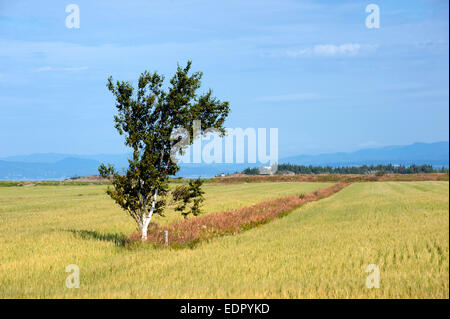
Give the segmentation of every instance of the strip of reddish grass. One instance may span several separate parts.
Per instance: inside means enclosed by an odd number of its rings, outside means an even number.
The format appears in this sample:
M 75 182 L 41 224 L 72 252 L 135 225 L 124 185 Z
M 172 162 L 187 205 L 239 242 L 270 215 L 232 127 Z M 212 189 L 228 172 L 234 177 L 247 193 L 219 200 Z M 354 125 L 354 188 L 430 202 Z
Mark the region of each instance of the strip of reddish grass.
M 306 203 L 327 197 L 335 193 L 349 185 L 349 183 L 337 183 L 332 186 L 320 189 L 312 193 L 302 195 L 290 196 L 278 199 L 261 202 L 252 206 L 242 208 L 230 211 L 226 211 L 183 220 L 163 227 L 155 223 L 150 223 L 148 234 L 148 241 L 158 246 L 164 246 L 164 231 L 168 230 L 168 242 L 171 247 L 192 247 L 201 241 L 208 240 L 212 238 L 229 234 L 236 234 L 240 232 L 266 223 L 272 220 L 282 217 L 294 209 L 301 206 Z M 140 234 L 135 232 L 127 239 L 126 244 L 140 241 Z
M 286 176 L 282 175 L 272 175 L 268 176 L 254 175 L 245 175 L 241 174 L 214 178 L 212 183 L 225 184 L 257 183 L 260 182 L 338 182 L 349 183 L 353 182 L 402 181 L 449 181 L 449 173 L 419 173 L 417 174 L 387 174 L 380 176 L 373 174 L 302 174 Z

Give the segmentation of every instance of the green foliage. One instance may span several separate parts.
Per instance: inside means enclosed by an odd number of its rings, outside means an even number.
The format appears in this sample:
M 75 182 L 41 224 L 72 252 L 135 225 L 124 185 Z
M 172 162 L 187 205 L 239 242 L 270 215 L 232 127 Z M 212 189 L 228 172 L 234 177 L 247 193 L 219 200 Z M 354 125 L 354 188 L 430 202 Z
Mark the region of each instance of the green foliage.
M 194 216 L 198 216 L 201 212 L 200 205 L 204 200 L 203 196 L 204 192 L 201 188 L 203 181 L 199 178 L 194 180 L 190 180 L 188 185 L 181 185 L 176 187 L 172 193 L 173 199 L 177 204 L 175 210 L 180 212 L 186 218 L 191 214 Z M 186 210 L 189 205 L 190 205 L 189 210 Z
M 0 187 L 10 187 L 23 186 L 23 184 L 19 182 L 11 181 L 0 181 Z
M 378 176 L 383 176 L 387 173 L 383 170 L 380 170 L 376 172 L 375 175 Z
M 309 166 L 290 164 L 278 164 L 278 169 L 277 174 L 282 174 L 287 171 L 297 174 L 375 174 L 378 176 L 382 176 L 387 173 L 396 174 L 407 174 L 430 173 L 449 173 L 449 169 L 445 167 L 436 168 L 431 165 L 412 165 L 408 166 L 387 164 L 388 165 L 373 165 L 351 166 L 334 167 L 328 166 Z M 259 175 L 259 168 L 247 168 L 242 173 L 249 175 Z
M 254 168 L 247 168 L 241 173 L 248 175 L 259 175 L 260 173 L 259 169 L 256 167 Z
M 112 77 L 108 78 L 107 88 L 113 93 L 116 100 L 117 113 L 114 117 L 115 127 L 119 133 L 125 137 L 125 145 L 132 149 L 133 155 L 125 172 L 121 174 L 115 170 L 113 166 L 102 164 L 99 168 L 99 172 L 102 177 L 112 177 L 112 183 L 113 187 L 108 189 L 107 194 L 135 220 L 138 226 L 142 227 L 142 219 L 150 212 L 162 215 L 166 202 L 166 197 L 169 190 L 168 186 L 169 176 L 175 175 L 179 168 L 174 159 L 174 155 L 183 153 L 183 148 L 178 149 L 173 155 L 173 148 L 183 140 L 183 136 L 173 137 L 177 130 L 183 130 L 189 132 L 188 144 L 192 144 L 194 137 L 194 121 L 201 121 L 201 132 L 208 128 L 214 128 L 224 135 L 225 131 L 223 124 L 229 112 L 229 102 L 223 102 L 212 96 L 211 90 L 201 95 L 196 94 L 201 85 L 202 72 L 189 73 L 191 66 L 191 60 L 183 69 L 179 65 L 166 90 L 164 86 L 164 76 L 155 73 L 143 72 L 139 77 L 137 90 L 128 82 L 120 81 L 114 83 Z

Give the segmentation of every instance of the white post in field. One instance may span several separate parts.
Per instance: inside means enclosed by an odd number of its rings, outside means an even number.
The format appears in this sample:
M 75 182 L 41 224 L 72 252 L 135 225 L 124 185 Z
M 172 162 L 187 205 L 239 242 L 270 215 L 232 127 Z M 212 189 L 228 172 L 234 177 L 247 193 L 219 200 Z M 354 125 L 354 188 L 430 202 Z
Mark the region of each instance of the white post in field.
M 168 244 L 168 230 L 165 230 L 164 233 L 164 240 L 166 247 Z

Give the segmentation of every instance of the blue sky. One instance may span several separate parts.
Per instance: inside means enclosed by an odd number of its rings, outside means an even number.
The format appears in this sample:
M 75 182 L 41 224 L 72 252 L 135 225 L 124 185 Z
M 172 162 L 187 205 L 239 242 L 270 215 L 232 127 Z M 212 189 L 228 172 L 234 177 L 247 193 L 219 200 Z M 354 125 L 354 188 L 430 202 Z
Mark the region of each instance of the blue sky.
M 203 85 L 214 89 L 215 96 L 230 101 L 232 110 L 226 125 L 230 127 L 279 128 L 279 156 L 356 150 L 361 148 L 449 140 L 449 84 L 448 1 L 329 1 L 245 0 L 77 1 L 0 1 L 0 156 L 49 152 L 84 154 L 126 152 L 122 140 L 113 127 L 114 101 L 105 85 L 107 76 L 136 83 L 138 75 L 144 70 L 157 71 L 169 75 L 175 70 L 177 62 L 184 63 L 189 59 L 193 59 L 193 68 L 204 72 Z M 365 26 L 366 6 L 372 2 L 380 6 L 380 29 L 369 29 Z M 65 6 L 72 2 L 80 7 L 80 29 L 67 29 Z

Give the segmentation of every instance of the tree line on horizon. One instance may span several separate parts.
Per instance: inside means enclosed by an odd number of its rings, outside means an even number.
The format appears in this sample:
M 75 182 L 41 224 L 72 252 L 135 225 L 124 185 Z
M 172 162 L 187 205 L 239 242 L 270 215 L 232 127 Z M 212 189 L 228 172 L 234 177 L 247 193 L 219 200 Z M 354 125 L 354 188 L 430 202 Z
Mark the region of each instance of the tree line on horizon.
M 449 173 L 449 169 L 445 167 L 437 168 L 427 164 L 421 165 L 415 165 L 415 164 L 408 166 L 388 164 L 386 165 L 373 165 L 351 166 L 342 166 L 338 167 L 324 166 L 316 166 L 308 165 L 310 166 L 291 164 L 278 164 L 278 169 L 276 174 L 281 175 L 290 172 L 297 174 L 376 174 L 380 175 L 387 174 L 406 174 L 429 173 Z M 253 168 L 247 168 L 241 172 L 247 175 L 259 175 L 260 171 L 258 167 Z

